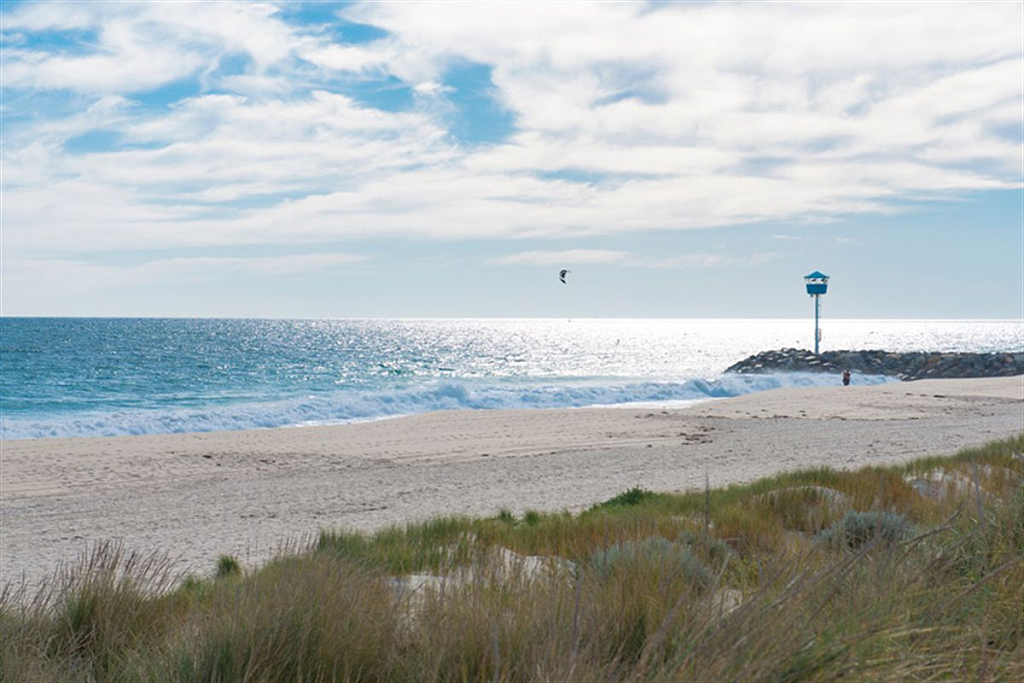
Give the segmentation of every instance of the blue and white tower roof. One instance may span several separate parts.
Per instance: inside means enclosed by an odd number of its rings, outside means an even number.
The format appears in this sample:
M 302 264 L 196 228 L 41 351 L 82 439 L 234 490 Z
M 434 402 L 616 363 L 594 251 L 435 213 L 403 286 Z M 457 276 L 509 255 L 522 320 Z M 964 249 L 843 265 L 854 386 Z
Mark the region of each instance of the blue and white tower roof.
M 829 276 L 825 275 L 819 271 L 815 271 L 804 277 L 807 293 L 810 295 L 821 295 L 826 293 L 829 280 Z

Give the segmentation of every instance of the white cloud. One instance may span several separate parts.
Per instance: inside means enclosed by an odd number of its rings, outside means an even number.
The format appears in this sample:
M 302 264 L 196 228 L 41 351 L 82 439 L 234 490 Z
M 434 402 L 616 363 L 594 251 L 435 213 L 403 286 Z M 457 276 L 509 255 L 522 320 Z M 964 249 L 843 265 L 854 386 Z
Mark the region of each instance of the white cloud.
M 8 108 L 32 107 L 31 95 L 69 89 L 83 103 L 70 114 L 10 117 L 5 130 L 4 242 L 16 258 L 47 256 L 56 244 L 66 250 L 318 242 L 347 238 L 408 235 L 441 239 L 584 236 L 646 230 L 677 230 L 762 221 L 828 220 L 844 213 L 893 211 L 892 202 L 1020 186 L 1018 125 L 1022 114 L 1021 8 L 1015 4 L 856 4 L 362 3 L 344 10 L 346 17 L 386 29 L 388 37 L 360 45 L 333 43 L 329 34 L 289 25 L 277 6 L 265 3 L 35 3 L 4 13 L 5 38 L 12 38 L 4 67 L 4 84 L 26 98 L 8 98 Z M 493 145 L 462 146 L 448 134 L 446 70 L 471 61 L 492 68 L 493 93 L 515 118 L 515 134 Z M 347 85 L 386 75 L 417 92 L 413 108 L 403 113 L 379 111 L 343 94 Z M 220 94 L 199 94 L 164 108 L 138 106 L 131 93 L 174 81 L 192 75 Z M 15 39 L 36 30 L 95 30 L 97 43 L 77 51 L 48 50 Z M 112 132 L 120 142 L 114 148 L 71 154 L 64 143 L 93 129 Z M 232 55 L 246 55 L 245 73 L 221 74 L 218 67 Z M 702 267 L 717 256 L 665 258 L 674 267 Z
M 538 266 L 596 264 L 609 264 L 621 262 L 629 256 L 628 252 L 612 250 L 586 249 L 574 249 L 572 250 L 550 251 L 526 251 L 491 259 L 486 262 L 492 265 L 519 265 Z
M 707 268 L 724 266 L 743 267 L 760 265 L 782 257 L 782 254 L 771 252 L 758 253 L 746 256 L 704 253 L 695 253 L 659 258 L 639 257 L 625 251 L 611 250 L 575 249 L 558 251 L 527 251 L 489 259 L 488 264 L 505 266 L 514 265 L 543 266 L 595 264 L 602 265 L 615 264 L 634 268 L 679 269 Z
M 72 282 L 75 290 L 100 290 L 123 287 L 169 284 L 185 281 L 221 281 L 243 274 L 271 278 L 298 275 L 326 269 L 342 269 L 366 262 L 368 258 L 364 255 L 340 253 L 314 253 L 273 256 L 239 257 L 211 256 L 162 258 L 135 264 L 111 264 L 69 259 L 29 259 L 5 262 L 5 286 L 17 289 L 38 281 L 49 283 L 61 283 L 61 288 Z
M 418 93 L 430 96 L 435 96 L 444 93 L 453 92 L 454 88 L 450 87 L 436 81 L 425 81 L 416 85 L 412 88 Z
M 98 3 L 47 2 L 21 5 L 4 15 L 4 29 L 9 36 L 24 31 L 92 30 L 97 34 L 92 53 L 16 49 L 8 52 L 3 73 L 6 87 L 47 89 L 62 88 L 85 94 L 134 92 L 154 88 L 200 72 L 205 67 L 212 67 L 226 54 L 245 52 L 259 71 L 286 57 L 304 42 L 302 37 L 274 17 L 275 6 L 263 3 Z
M 368 257 L 361 255 L 341 253 L 312 253 L 310 254 L 294 254 L 264 257 L 208 257 L 188 259 L 175 259 L 188 267 L 225 268 L 271 274 L 282 274 L 304 273 L 317 270 L 347 266 L 367 261 Z
M 782 254 L 771 252 L 763 252 L 745 256 L 740 256 L 721 254 L 697 253 L 643 261 L 636 264 L 641 267 L 665 269 L 686 269 L 724 267 L 750 267 L 760 265 L 783 257 Z
M 360 73 L 377 70 L 384 70 L 389 62 L 393 59 L 394 55 L 377 47 L 371 48 L 356 46 L 331 44 L 312 46 L 300 55 L 305 59 L 327 69 Z

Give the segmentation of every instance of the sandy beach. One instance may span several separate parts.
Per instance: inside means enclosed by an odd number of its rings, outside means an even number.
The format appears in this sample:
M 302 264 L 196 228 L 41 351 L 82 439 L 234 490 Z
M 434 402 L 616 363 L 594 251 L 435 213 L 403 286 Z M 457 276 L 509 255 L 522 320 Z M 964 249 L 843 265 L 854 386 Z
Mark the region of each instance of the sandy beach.
M 340 426 L 104 438 L 48 439 L 1 442 L 0 515 L 2 522 L 2 581 L 36 581 L 92 544 L 118 538 L 130 549 L 167 553 L 188 570 L 209 572 L 217 555 L 230 552 L 249 565 L 266 559 L 285 543 L 311 537 L 321 528 L 374 529 L 443 514 L 494 515 L 500 508 L 578 511 L 635 485 L 666 492 L 703 486 L 706 474 L 714 487 L 753 479 L 779 471 L 816 466 L 844 468 L 896 463 L 931 454 L 943 454 L 1024 431 L 1024 377 L 932 380 L 859 387 L 783 389 L 699 404 L 686 409 L 612 408 L 494 411 L 446 411 L 382 421 Z

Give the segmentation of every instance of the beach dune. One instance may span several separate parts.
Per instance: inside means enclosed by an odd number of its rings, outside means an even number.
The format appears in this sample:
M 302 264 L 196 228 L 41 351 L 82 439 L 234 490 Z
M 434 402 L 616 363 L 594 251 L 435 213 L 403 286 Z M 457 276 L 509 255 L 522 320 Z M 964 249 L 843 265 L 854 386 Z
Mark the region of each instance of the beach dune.
M 634 486 L 663 491 L 702 487 L 707 476 L 712 486 L 746 481 L 781 471 L 818 466 L 845 468 L 896 463 L 931 454 L 943 454 L 1024 431 L 1024 376 L 989 379 L 928 380 L 863 387 L 790 388 L 703 403 L 685 409 L 621 408 L 438 412 L 375 422 L 337 426 L 105 438 L 48 439 L 1 442 L 0 506 L 2 582 L 38 580 L 94 543 L 117 538 L 130 549 L 168 553 L 185 570 L 209 572 L 217 555 L 229 552 L 249 564 L 265 560 L 285 543 L 309 538 L 321 528 L 374 529 L 438 515 L 494 515 L 500 508 L 577 511 Z

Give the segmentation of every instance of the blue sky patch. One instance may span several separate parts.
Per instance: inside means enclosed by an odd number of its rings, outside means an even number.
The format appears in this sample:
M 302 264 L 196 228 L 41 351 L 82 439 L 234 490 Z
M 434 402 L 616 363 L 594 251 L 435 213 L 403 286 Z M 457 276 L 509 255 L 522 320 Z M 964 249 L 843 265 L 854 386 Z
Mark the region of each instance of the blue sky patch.
M 764 157 L 750 157 L 743 160 L 734 170 L 741 175 L 749 176 L 768 177 L 774 175 L 775 171 L 792 162 L 787 158 L 763 156 Z
M 143 106 L 154 107 L 165 107 L 184 99 L 196 96 L 202 93 L 203 89 L 197 77 L 191 76 L 186 78 L 166 83 L 155 89 L 133 93 L 130 98 Z
M 358 44 L 369 43 L 383 38 L 387 36 L 388 32 L 375 26 L 344 21 L 342 21 L 335 27 L 335 33 L 342 42 L 352 44 Z
M 361 104 L 376 109 L 393 112 L 409 110 L 414 104 L 414 91 L 410 86 L 394 76 L 388 76 L 382 79 L 366 80 L 356 80 L 346 79 L 337 87 L 345 94 Z
M 110 130 L 91 130 L 67 139 L 64 144 L 64 149 L 71 154 L 83 154 L 108 151 L 117 146 L 121 138 L 120 134 Z
M 41 120 L 46 120 L 73 115 L 79 112 L 86 106 L 84 97 L 68 90 L 49 90 L 43 91 L 9 87 L 5 83 L 3 97 L 3 115 L 5 135 L 11 135 L 11 123 L 18 123 Z
M 446 96 L 454 108 L 450 122 L 450 132 L 461 144 L 470 145 L 501 142 L 515 131 L 515 114 L 504 107 L 497 97 L 498 90 L 492 79 L 492 67 L 482 64 L 467 62 L 451 68 L 444 74 L 443 83 L 453 89 Z
M 88 29 L 65 29 L 63 30 L 45 30 L 33 32 L 11 31 L 5 31 L 2 35 L 2 42 L 5 48 L 14 49 L 23 49 L 53 53 L 79 55 L 91 53 L 99 43 L 99 31 Z
M 235 52 L 223 55 L 220 59 L 216 68 L 213 73 L 214 76 L 223 76 L 238 75 L 246 73 L 249 68 L 253 63 L 253 60 L 249 54 L 245 52 Z
M 77 155 L 143 149 L 156 149 L 166 146 L 164 142 L 134 142 L 125 140 L 121 134 L 115 131 L 104 129 L 93 129 L 69 138 L 63 143 L 63 148 L 68 154 Z
M 621 173 L 599 172 L 576 168 L 563 168 L 534 172 L 535 177 L 544 180 L 561 180 L 574 183 L 595 185 L 608 184 L 617 184 L 633 180 L 649 180 L 664 177 L 660 174 L 648 173 Z
M 352 22 L 342 18 L 343 11 L 352 3 L 298 2 L 290 2 L 280 6 L 278 16 L 290 24 L 301 25 L 333 38 L 338 42 L 353 44 L 369 43 L 387 36 L 387 31 L 371 25 Z

